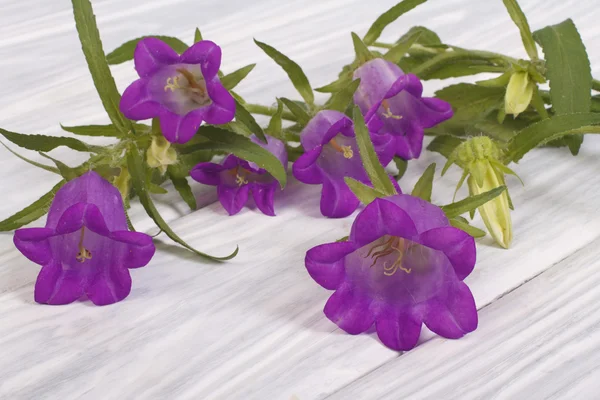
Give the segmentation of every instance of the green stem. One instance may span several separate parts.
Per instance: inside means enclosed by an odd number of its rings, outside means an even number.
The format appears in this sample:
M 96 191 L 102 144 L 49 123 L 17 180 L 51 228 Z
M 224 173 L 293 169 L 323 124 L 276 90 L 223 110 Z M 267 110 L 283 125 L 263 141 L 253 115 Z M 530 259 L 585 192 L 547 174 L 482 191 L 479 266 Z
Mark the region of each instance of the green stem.
M 531 102 L 532 105 L 543 120 L 544 119 L 549 118 L 548 112 L 547 111 L 545 107 L 544 101 L 541 96 L 540 92 L 537 86 L 535 84 L 534 89 L 533 96 Z
M 594 79 L 592 79 L 592 89 L 596 91 L 600 91 L 600 80 Z
M 453 51 L 448 51 L 440 54 L 426 61 L 415 68 L 412 72 L 413 73 L 418 76 L 426 76 L 447 63 L 460 60 L 478 60 L 490 62 L 494 65 L 502 67 L 507 67 L 512 63 L 517 63 L 516 59 L 496 53 L 484 51 L 468 50 L 464 49 L 454 48 Z
M 270 107 L 257 104 L 245 103 L 244 106 L 250 113 L 263 115 L 272 116 L 277 112 L 277 107 Z M 285 111 L 281 114 L 283 119 L 296 122 L 297 118 L 289 111 Z

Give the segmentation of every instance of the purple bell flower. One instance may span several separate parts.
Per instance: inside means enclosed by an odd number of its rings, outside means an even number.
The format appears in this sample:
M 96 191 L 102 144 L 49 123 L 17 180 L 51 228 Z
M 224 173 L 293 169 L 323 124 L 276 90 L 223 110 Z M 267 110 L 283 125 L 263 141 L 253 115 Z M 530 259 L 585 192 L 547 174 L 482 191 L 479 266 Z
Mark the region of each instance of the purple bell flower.
M 355 218 L 348 241 L 325 244 L 312 248 L 306 254 L 306 268 L 313 279 L 323 287 L 335 291 L 326 304 L 324 312 L 329 319 L 349 334 L 358 334 L 366 331 L 375 323 L 378 336 L 385 345 L 396 350 L 410 350 L 417 344 L 423 322 L 432 331 L 446 338 L 458 338 L 476 329 L 478 321 L 475 303 L 469 288 L 463 281 L 473 270 L 476 258 L 476 250 L 473 238 L 461 230 L 452 227 L 441 209 L 421 199 L 408 195 L 396 195 L 387 198 L 374 200 Z
M 234 119 L 235 109 L 235 102 L 232 96 L 222 85 L 218 76 L 221 60 L 221 48 L 211 41 L 201 41 L 193 45 L 180 55 L 165 43 L 155 38 L 145 38 L 138 42 L 134 55 L 135 66 L 140 78 L 132 83 L 124 92 L 120 104 L 120 109 L 127 118 L 134 120 L 141 120 L 159 117 L 161 130 L 166 139 L 173 143 L 185 143 L 190 140 L 204 121 L 210 124 L 224 124 Z
M 138 268 L 146 265 L 154 254 L 155 248 L 151 237 L 143 233 L 128 231 L 126 219 L 121 195 L 117 189 L 95 172 L 91 171 L 65 184 L 56 194 L 49 211 L 45 227 L 17 229 L 14 236 L 14 244 L 28 259 L 42 266 L 35 287 L 35 302 L 55 305 L 72 303 L 85 295 L 96 305 L 107 305 L 123 300 L 130 293 L 132 282 L 128 268 Z
M 266 170 L 261 168 L 256 164 L 239 158 L 234 155 L 228 155 L 221 164 L 206 162 L 197 164 L 190 172 L 190 176 L 198 182 L 208 185 L 217 186 L 218 197 L 221 204 L 230 215 L 235 215 L 242 209 L 248 200 L 250 193 L 260 211 L 269 216 L 274 216 L 274 194 L 280 184 Z M 250 139 L 276 156 L 287 170 L 288 157 L 284 142 L 266 135 L 267 140 L 266 144 L 253 135 Z
M 321 212 L 324 216 L 338 218 L 347 216 L 356 210 L 360 202 L 345 183 L 344 177 L 351 177 L 363 183 L 370 185 L 369 179 L 363 166 L 356 141 L 353 123 L 351 119 L 341 112 L 329 110 L 325 110 L 316 114 L 301 132 L 300 139 L 305 152 L 293 165 L 293 174 L 299 181 L 309 184 L 323 184 L 320 206 Z M 389 135 L 377 135 L 372 134 L 371 138 L 376 152 L 382 165 L 387 165 L 393 157 L 393 138 Z
M 450 104 L 440 99 L 422 97 L 423 87 L 418 77 L 412 74 L 406 74 L 396 65 L 381 58 L 377 58 L 364 64 L 355 71 L 354 77 L 362 79 L 360 85 L 354 96 L 354 102 L 360 107 L 370 131 L 382 134 L 392 134 L 396 139 L 395 154 L 406 160 L 418 158 L 421 153 L 424 133 L 424 128 L 430 128 L 441 122 L 451 118 L 453 114 Z

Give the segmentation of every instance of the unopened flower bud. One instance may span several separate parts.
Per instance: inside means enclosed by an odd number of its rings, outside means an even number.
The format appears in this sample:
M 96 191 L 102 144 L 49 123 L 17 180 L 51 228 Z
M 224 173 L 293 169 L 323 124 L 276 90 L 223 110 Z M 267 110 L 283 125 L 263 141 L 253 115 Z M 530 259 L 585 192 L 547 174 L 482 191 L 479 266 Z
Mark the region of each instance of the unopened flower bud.
M 170 143 L 162 136 L 154 136 L 152 142 L 146 153 L 147 157 L 147 164 L 152 168 L 158 168 L 163 175 L 166 171 L 168 166 L 177 163 L 177 152 L 172 148 Z
M 535 84 L 527 72 L 521 71 L 512 74 L 507 87 L 505 98 L 505 110 L 506 114 L 514 114 L 516 116 L 526 110 L 530 103 L 533 95 Z
M 127 167 L 121 167 L 121 171 L 119 175 L 115 177 L 113 181 L 113 185 L 118 189 L 121 194 L 124 201 L 126 201 L 129 195 L 130 183 L 130 175 L 128 171 Z

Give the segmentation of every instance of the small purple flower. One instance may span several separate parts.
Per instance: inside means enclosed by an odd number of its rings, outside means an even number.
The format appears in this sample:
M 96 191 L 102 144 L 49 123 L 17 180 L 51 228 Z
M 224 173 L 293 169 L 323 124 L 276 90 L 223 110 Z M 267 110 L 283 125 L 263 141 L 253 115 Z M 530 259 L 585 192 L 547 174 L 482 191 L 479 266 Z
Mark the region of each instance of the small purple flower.
M 377 58 L 366 63 L 355 71 L 354 77 L 362 79 L 360 85 L 354 96 L 354 102 L 361 108 L 370 131 L 382 134 L 393 134 L 396 139 L 395 154 L 406 160 L 420 157 L 424 133 L 424 128 L 430 128 L 441 122 L 451 118 L 453 114 L 451 105 L 440 99 L 422 97 L 423 88 L 419 79 L 413 74 L 406 74 L 396 65 L 381 58 Z
M 306 257 L 306 268 L 314 280 L 326 289 L 335 290 L 323 310 L 327 317 L 345 331 L 351 334 L 358 334 L 366 331 L 375 323 L 378 336 L 385 345 L 396 350 L 410 350 L 416 345 L 423 323 L 434 332 L 446 338 L 458 338 L 476 329 L 478 321 L 474 299 L 467 285 L 462 281 L 474 268 L 476 256 L 474 239 L 461 230 L 452 227 L 441 209 L 421 199 L 408 195 L 397 195 L 383 199 L 377 199 L 368 205 L 357 217 L 353 224 L 348 241 L 320 245 L 308 251 Z
M 251 192 L 256 205 L 265 215 L 274 216 L 274 195 L 279 183 L 265 170 L 261 168 L 256 164 L 239 158 L 233 155 L 228 155 L 221 164 L 206 162 L 197 164 L 190 172 L 190 176 L 198 182 L 208 185 L 217 186 L 218 197 L 221 204 L 230 215 L 235 215 L 241 210 L 248 200 Z M 266 144 L 253 135 L 250 139 L 276 156 L 287 170 L 288 158 L 284 143 L 268 135 Z
M 65 184 L 56 194 L 49 211 L 45 228 L 22 228 L 15 232 L 14 241 L 17 248 L 30 260 L 42 266 L 35 287 L 35 300 L 39 303 L 55 305 L 72 303 L 86 294 L 95 305 L 107 305 L 123 300 L 130 293 L 132 282 L 128 268 L 136 268 L 144 266 L 149 262 L 155 251 L 151 236 L 141 233 L 128 231 L 126 219 L 121 195 L 117 189 L 95 172 L 91 171 Z
M 363 183 L 371 185 L 363 166 L 356 141 L 353 122 L 350 118 L 338 111 L 326 110 L 320 112 L 315 115 L 300 134 L 300 139 L 305 152 L 293 165 L 293 174 L 299 181 L 309 184 L 323 184 L 320 206 L 321 212 L 324 216 L 338 218 L 347 216 L 356 210 L 360 202 L 345 183 L 344 177 L 351 177 Z M 390 145 L 393 139 L 390 135 L 372 135 L 371 138 L 381 163 L 385 166 L 392 160 L 394 148 Z
M 158 117 L 160 121 L 160 127 L 167 140 L 174 143 L 184 143 L 190 140 L 204 121 L 210 124 L 223 124 L 232 120 L 235 113 L 235 102 L 232 96 L 222 85 L 217 74 L 220 67 L 221 57 L 221 48 L 211 41 L 201 41 L 188 48 L 181 56 L 165 43 L 155 38 L 145 38 L 138 42 L 134 55 L 135 66 L 140 78 L 132 83 L 124 92 L 120 104 L 120 109 L 127 118 L 134 120 L 141 120 Z

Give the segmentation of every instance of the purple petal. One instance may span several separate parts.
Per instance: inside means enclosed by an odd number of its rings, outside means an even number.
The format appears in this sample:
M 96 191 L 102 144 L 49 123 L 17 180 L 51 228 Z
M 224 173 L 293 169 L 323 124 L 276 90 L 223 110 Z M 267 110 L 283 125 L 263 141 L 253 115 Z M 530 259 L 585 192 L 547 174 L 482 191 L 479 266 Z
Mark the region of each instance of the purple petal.
M 120 301 L 127 297 L 131 291 L 132 281 L 129 271 L 123 266 L 105 266 L 94 278 L 85 292 L 94 304 L 99 306 L 112 304 Z
M 383 343 L 390 348 L 399 351 L 406 351 L 410 350 L 416 346 L 420 335 L 422 324 L 422 319 L 416 315 L 411 310 L 397 311 L 391 309 L 378 316 L 376 322 L 376 327 L 378 336 Z
M 271 216 L 275 216 L 274 207 L 274 197 L 275 191 L 278 186 L 278 182 L 274 182 L 270 184 L 266 184 L 256 183 L 253 185 L 252 192 L 255 203 L 259 209 L 263 214 Z
M 346 332 L 354 335 L 367 331 L 373 324 L 374 320 L 374 316 L 370 308 L 371 300 L 358 292 L 349 285 L 342 285 L 329 299 L 326 304 L 324 310 L 325 315 L 340 328 Z
M 394 147 L 395 142 L 396 138 L 394 136 L 387 134 L 371 134 L 370 136 L 376 153 L 380 162 L 384 167 L 391 162 L 395 154 Z
M 52 229 L 46 228 L 23 228 L 15 231 L 13 241 L 18 250 L 30 260 L 35 263 L 43 265 L 49 262 L 53 256 L 47 239 L 54 233 Z
M 307 151 L 296 160 L 292 167 L 292 171 L 295 178 L 304 183 L 309 184 L 320 184 L 323 180 L 321 170 L 316 163 L 321 153 L 321 146 Z
M 44 265 L 37 278 L 34 297 L 36 302 L 44 304 L 57 305 L 69 304 L 80 298 L 84 293 L 84 286 L 88 271 L 83 269 L 67 269 L 63 270 L 58 262 L 54 262 Z
M 210 162 L 204 162 L 196 165 L 190 172 L 190 176 L 196 181 L 207 185 L 216 186 L 220 184 L 221 180 L 220 176 L 221 172 L 229 168 L 222 165 Z
M 478 324 L 477 311 L 473 297 L 467 285 L 462 282 L 457 282 L 452 288 L 445 299 L 433 299 L 428 302 L 428 309 L 427 313 L 424 317 L 424 322 L 429 329 L 441 336 L 448 338 L 459 338 L 476 329 Z
M 472 271 L 475 265 L 476 259 L 476 253 L 475 242 L 473 238 L 462 230 L 450 226 L 448 227 L 442 227 L 429 230 L 420 234 L 419 241 L 423 245 L 443 252 L 447 256 L 457 275 L 458 279 L 462 280 L 468 276 Z
M 217 75 L 221 62 L 221 48 L 212 41 L 204 40 L 194 44 L 190 47 L 181 55 L 180 62 L 190 64 L 200 64 L 203 75 L 206 81 L 212 80 Z
M 288 159 L 288 155 L 285 146 L 284 142 L 271 136 L 265 135 L 267 142 L 266 144 L 255 135 L 254 134 L 250 136 L 251 141 L 259 145 L 277 157 L 287 171 Z
M 211 81 L 207 81 L 207 91 L 213 103 L 207 107 L 205 115 L 205 120 L 207 123 L 216 125 L 228 123 L 234 118 L 236 107 L 235 101 L 231 94 L 222 85 L 217 76 Z
M 348 241 L 325 244 L 310 249 L 306 254 L 305 263 L 308 272 L 313 279 L 324 288 L 332 290 L 337 289 L 342 282 L 345 274 L 344 269 L 344 257 L 356 250 L 355 243 Z
M 148 264 L 155 252 L 155 247 L 153 243 L 152 237 L 144 233 L 127 231 L 119 231 L 111 233 L 111 239 L 126 244 L 124 257 L 122 261 L 124 266 L 127 268 L 139 268 Z
M 197 115 L 192 112 L 188 114 L 195 114 L 186 121 L 187 115 L 183 115 L 180 115 L 164 109 L 160 117 L 160 125 L 162 133 L 167 140 L 172 143 L 184 143 L 190 140 L 196 132 L 202 121 L 202 116 L 203 110 L 199 108 Z
M 135 81 L 125 89 L 120 101 L 119 108 L 122 113 L 129 119 L 136 120 L 143 120 L 159 116 L 163 109 L 163 106 L 153 98 L 148 88 L 148 79 L 140 79 Z
M 67 209 L 62 215 L 56 226 L 55 233 L 61 235 L 74 232 L 78 230 L 83 226 L 84 216 L 85 211 L 87 207 L 87 203 L 76 203 Z
M 329 142 L 335 136 L 340 133 L 345 136 L 354 137 L 353 125 L 352 120 L 344 114 L 340 112 L 331 110 L 324 110 L 317 113 L 309 122 L 300 134 L 301 144 L 306 151 L 312 150 L 318 146 Z
M 230 215 L 234 215 L 238 213 L 243 207 L 246 203 L 248 199 L 250 187 L 248 184 L 238 187 L 234 187 L 223 185 L 219 185 L 217 191 L 219 200 L 222 205 L 229 214 Z
M 110 232 L 98 207 L 92 204 L 87 205 L 84 213 L 83 222 L 86 227 L 92 231 L 100 235 L 105 236 L 109 236 Z
M 417 229 L 411 217 L 401 208 L 386 199 L 375 199 L 360 212 L 353 224 L 350 236 L 350 240 L 354 242 L 359 248 L 387 235 L 411 239 L 417 235 Z
M 439 206 L 438 207 L 424 200 L 414 196 L 402 194 L 403 195 L 397 195 L 386 198 L 385 200 L 392 202 L 405 211 L 410 217 L 414 223 L 419 233 L 427 231 L 434 228 L 449 226 L 451 226 L 446 216 Z
M 139 41 L 134 52 L 134 61 L 136 70 L 141 78 L 150 76 L 163 66 L 173 64 L 179 62 L 179 55 L 168 45 L 159 39 L 151 37 L 152 38 L 146 38 Z
M 354 74 L 354 79 L 359 78 L 361 81 L 360 85 L 354 96 L 354 103 L 359 106 L 364 116 L 374 104 L 384 99 L 386 93 L 398 78 L 403 75 L 402 70 L 396 65 L 381 58 L 377 58 L 368 62 L 357 68 Z
M 351 214 L 357 209 L 360 204 L 358 199 L 342 179 L 332 179 L 328 177 L 323 179 L 323 187 L 321 197 L 320 207 L 321 213 L 325 216 L 333 218 L 340 218 L 345 217 Z

